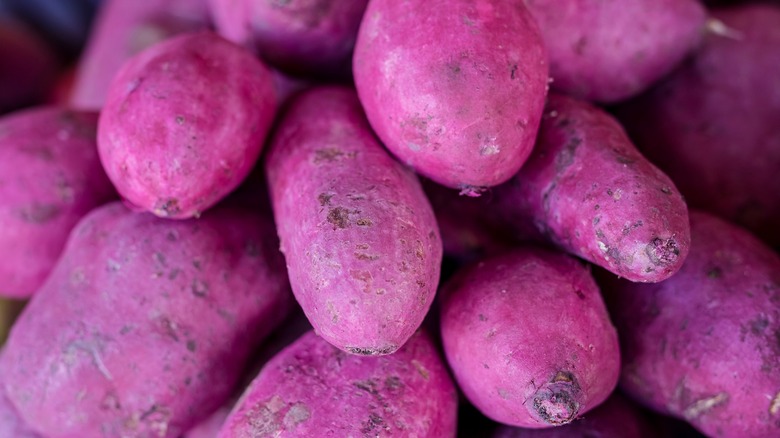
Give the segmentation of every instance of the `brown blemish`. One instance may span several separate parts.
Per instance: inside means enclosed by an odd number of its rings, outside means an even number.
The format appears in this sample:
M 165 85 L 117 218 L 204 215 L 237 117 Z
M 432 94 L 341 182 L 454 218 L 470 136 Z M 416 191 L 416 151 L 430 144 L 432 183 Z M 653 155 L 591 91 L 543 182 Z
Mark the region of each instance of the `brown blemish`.
M 772 400 L 770 404 L 770 407 L 769 411 L 772 416 L 777 415 L 780 410 L 780 392 L 778 392 Z
M 420 362 L 416 360 L 412 360 L 411 362 L 412 364 L 420 375 L 422 376 L 424 380 L 429 380 L 430 376 L 429 372 Z
M 191 352 L 195 352 L 197 348 L 197 345 L 195 340 L 188 340 L 186 344 L 186 346 L 187 350 Z
M 372 226 L 373 224 L 372 220 L 367 218 L 361 218 L 357 220 L 356 223 L 359 226 Z
M 331 194 L 322 193 L 318 195 L 318 200 L 321 206 L 331 205 L 330 204 L 331 199 L 335 195 Z
M 28 223 L 37 224 L 45 223 L 56 217 L 60 214 L 60 209 L 58 206 L 51 204 L 38 204 L 36 203 L 20 210 L 20 216 L 22 220 Z
M 346 347 L 346 350 L 351 353 L 357 355 L 367 356 L 371 356 L 386 355 L 395 352 L 399 347 L 395 345 L 388 345 L 388 346 L 376 348 L 366 347 Z
M 675 263 L 680 253 L 680 251 L 676 241 L 672 238 L 667 239 L 655 238 L 646 246 L 645 251 L 652 263 L 656 265 L 665 266 Z
M 722 277 L 723 272 L 721 268 L 716 266 L 709 269 L 708 270 L 706 274 L 708 278 L 713 279 L 717 279 Z
M 194 296 L 201 298 L 205 297 L 209 293 L 209 288 L 208 284 L 198 279 L 194 279 L 191 285 L 191 291 Z
M 355 252 L 354 255 L 358 260 L 367 261 L 374 261 L 379 259 L 381 257 L 378 255 L 370 255 L 368 254 Z
M 532 409 L 542 421 L 552 425 L 562 425 L 571 422 L 578 414 L 580 407 L 579 401 L 581 389 L 573 375 L 569 372 L 565 371 L 559 371 L 548 383 L 537 390 L 533 398 Z
M 338 228 L 343 229 L 347 228 L 349 224 L 349 220 L 348 215 L 349 211 L 342 207 L 331 208 L 328 212 L 327 221 L 333 225 L 334 225 L 334 230 Z
M 174 198 L 167 199 L 162 199 L 158 200 L 153 209 L 153 211 L 157 216 L 164 217 L 168 217 L 173 216 L 181 212 L 180 208 L 178 204 L 178 200 Z
M 670 195 L 674 192 L 669 188 L 667 187 L 662 187 L 660 190 L 665 194 Z
M 357 154 L 354 152 L 344 152 L 339 149 L 335 148 L 325 148 L 323 149 L 319 149 L 314 151 L 314 164 L 319 164 L 325 162 L 332 162 L 340 160 L 343 158 L 354 158 Z
M 516 78 L 517 68 L 518 70 L 518 66 L 517 64 L 513 64 L 510 69 L 510 79 L 512 79 L 512 80 Z

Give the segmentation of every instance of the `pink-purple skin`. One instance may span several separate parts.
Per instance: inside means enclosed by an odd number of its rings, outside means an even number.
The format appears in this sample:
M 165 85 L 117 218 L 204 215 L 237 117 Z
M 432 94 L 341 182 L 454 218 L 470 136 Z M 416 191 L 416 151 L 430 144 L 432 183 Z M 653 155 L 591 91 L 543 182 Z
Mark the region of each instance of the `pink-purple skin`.
M 567 251 L 632 281 L 645 282 L 658 282 L 670 277 L 682 266 L 690 243 L 690 231 L 686 204 L 671 179 L 641 155 L 615 119 L 603 111 L 585 102 L 557 94 L 550 94 L 534 152 L 528 162 L 510 182 L 495 189 L 490 207 L 493 214 L 491 218 L 514 232 L 515 236 L 548 240 Z
M 271 65 L 291 75 L 317 78 L 348 77 L 351 69 L 351 57 L 361 20 L 369 0 L 210 0 L 211 8 L 218 31 L 230 40 L 254 50 Z
M 43 101 L 47 94 L 53 87 L 56 81 L 59 68 L 59 62 L 55 54 L 40 37 L 22 23 L 0 15 L 0 83 L 0 114 Z
M 418 332 L 395 354 L 379 357 L 364 357 L 348 354 L 334 347 L 311 331 L 281 352 L 265 366 L 244 394 L 221 431 L 219 438 L 262 437 L 332 436 L 409 436 L 437 438 L 454 437 L 456 429 L 457 395 L 455 387 L 431 339 L 423 332 Z
M 260 154 L 277 109 L 277 97 L 270 70 L 248 52 L 211 32 L 201 32 L 174 37 L 141 52 L 124 65 L 112 83 L 106 104 L 101 113 L 98 130 L 98 143 L 101 160 L 109 177 L 125 200 L 140 209 L 162 217 L 180 219 L 196 217 L 235 189 L 250 172 Z
M 598 288 L 586 267 L 568 255 L 529 246 L 489 258 L 463 269 L 443 287 L 441 309 L 441 334 L 445 353 L 458 385 L 470 402 L 489 418 L 508 425 L 531 428 L 543 428 L 567 424 L 602 403 L 615 388 L 619 376 L 620 358 L 617 334 L 610 320 Z
M 96 209 L 77 225 L 57 266 L 12 328 L 0 365 L 6 392 L 22 418 L 36 431 L 50 438 L 105 436 L 177 437 L 228 401 L 252 349 L 283 320 L 293 301 L 271 219 L 239 209 L 216 209 L 198 220 L 170 221 L 131 212 L 118 202 Z
M 0 295 L 16 298 L 29 298 L 41 286 L 59 257 L 71 230 L 84 215 L 94 208 L 117 197 L 100 164 L 95 140 L 98 114 L 53 107 L 39 107 L 6 115 L 0 119 L 0 251 L 5 255 L 0 266 Z
M 42 438 L 41 436 L 30 429 L 19 416 L 12 404 L 5 395 L 1 387 L 0 389 L 0 436 L 10 438 Z
M 699 45 L 705 30 L 706 10 L 699 0 L 612 0 L 604 1 L 582 0 L 525 0 L 524 3 L 537 21 L 549 54 L 551 85 L 553 89 L 584 99 L 604 103 L 614 103 L 638 94 L 674 69 Z
M 492 438 L 572 438 L 576 437 L 587 438 L 649 438 L 654 436 L 650 431 L 651 427 L 633 404 L 618 393 L 613 393 L 604 403 L 585 415 L 564 426 L 545 429 L 535 429 L 521 428 L 504 425 L 499 426 L 492 434 Z
M 477 196 L 486 188 L 505 182 L 521 167 L 530 154 L 541 118 L 548 78 L 547 57 L 540 33 L 531 15 L 519 1 L 487 0 L 439 0 L 417 1 L 374 0 L 369 3 L 358 37 L 353 62 L 355 84 L 371 125 L 385 146 L 402 162 L 412 167 L 419 173 L 443 185 L 461 190 L 463 194 Z
M 754 4 L 711 10 L 713 23 L 701 49 L 678 70 L 648 93 L 628 103 L 617 112 L 627 130 L 643 153 L 674 180 L 691 207 L 707 211 L 747 228 L 772 246 L 780 246 L 780 177 L 780 67 L 780 4 Z
M 752 438 L 780 436 L 780 346 L 777 341 L 780 330 L 780 256 L 745 230 L 706 213 L 691 211 L 692 247 L 684 266 L 675 276 L 663 282 L 651 285 L 632 283 L 613 278 L 605 279 L 604 286 L 610 310 L 620 333 L 623 356 L 621 387 L 636 400 L 657 411 L 686 420 L 707 436 Z
M 147 47 L 178 34 L 201 30 L 209 27 L 210 21 L 206 0 L 103 0 L 86 45 L 79 61 L 69 104 L 75 108 L 98 110 L 104 106 L 112 79 L 126 61 Z
M 265 166 L 274 214 L 294 294 L 318 334 L 337 347 L 354 354 L 371 355 L 389 354 L 400 348 L 421 324 L 433 300 L 438 284 L 442 259 L 442 244 L 434 214 L 415 174 L 394 160 L 375 139 L 353 89 L 333 86 L 312 89 L 298 96 L 280 121 L 266 158 Z
M 266 340 L 250 360 L 251 364 L 243 374 L 238 390 L 231 399 L 210 416 L 187 432 L 183 438 L 216 438 L 231 411 L 240 397 L 265 364 L 282 350 L 291 344 L 304 334 L 312 329 L 311 325 L 301 310 L 297 306 L 292 313 Z

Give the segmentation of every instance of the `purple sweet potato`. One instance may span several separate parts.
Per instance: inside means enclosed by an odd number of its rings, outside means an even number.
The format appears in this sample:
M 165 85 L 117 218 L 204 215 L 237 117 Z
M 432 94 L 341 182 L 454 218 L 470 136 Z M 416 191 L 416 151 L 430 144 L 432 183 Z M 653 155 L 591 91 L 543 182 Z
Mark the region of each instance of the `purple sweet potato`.
M 524 163 L 531 151 L 543 109 L 548 77 L 546 54 L 536 23 L 520 1 L 488 0 L 416 0 L 412 1 L 374 0 L 369 3 L 358 37 L 353 63 L 356 86 L 371 125 L 387 148 L 402 161 L 420 173 L 445 186 L 461 189 L 464 194 L 477 195 L 485 187 L 497 185 L 509 179 Z
M 692 247 L 686 262 L 677 274 L 664 282 L 651 285 L 632 283 L 615 279 L 605 282 L 609 306 L 619 330 L 623 355 L 622 388 L 638 401 L 660 412 L 685 419 L 708 436 L 742 438 L 780 436 L 780 285 L 780 257 L 747 231 L 708 214 L 691 211 Z
M 351 68 L 351 57 L 357 34 L 368 0 L 268 0 L 264 1 L 248 0 L 209 0 L 218 31 L 229 40 L 254 49 L 270 64 L 290 74 L 313 77 L 336 77 L 348 75 Z
M 530 160 L 512 180 L 494 191 L 491 208 L 491 219 L 515 233 L 516 237 L 549 240 L 570 253 L 574 254 L 632 281 L 658 282 L 674 274 L 681 266 L 688 252 L 690 233 L 686 204 L 672 181 L 639 153 L 616 120 L 603 111 L 582 101 L 552 93 L 549 98 L 536 146 Z
M 553 89 L 585 99 L 608 103 L 617 102 L 639 93 L 670 72 L 699 44 L 705 28 L 706 12 L 699 0 L 525 0 L 526 5 L 538 23 L 548 50 Z
M 0 119 L 0 253 L 4 254 L 0 269 L 0 295 L 21 298 L 30 297 L 44 281 L 60 255 L 71 230 L 82 217 L 95 207 L 115 197 L 114 191 L 100 164 L 95 140 L 98 114 L 51 107 L 42 107 L 9 114 Z
M 649 431 L 650 427 L 637 409 L 632 403 L 618 393 L 614 393 L 602 404 L 582 418 L 578 419 L 570 424 L 559 427 L 544 429 L 532 429 L 507 426 L 501 426 L 493 433 L 492 438 L 572 438 L 576 437 L 587 438 L 649 438 L 653 436 Z
M 24 420 L 39 433 L 51 438 L 113 436 L 175 438 L 227 401 L 251 351 L 284 317 L 293 301 L 271 219 L 248 211 L 223 208 L 209 212 L 198 220 L 171 221 L 132 212 L 118 202 L 95 210 L 83 219 L 74 230 L 57 266 L 14 325 L 0 361 L 0 370 L 8 397 Z
M 597 406 L 607 398 L 617 384 L 620 361 L 617 334 L 611 323 L 598 289 L 588 270 L 577 260 L 564 254 L 526 246 L 482 261 L 462 270 L 445 285 L 441 307 L 441 333 L 446 356 L 460 388 L 469 400 L 484 414 L 494 420 L 508 425 L 532 428 L 542 428 L 566 424 Z
M 363 357 L 347 354 L 331 345 L 313 332 L 309 332 L 279 354 L 266 365 L 244 394 L 221 431 L 219 438 L 325 436 L 343 437 L 356 436 L 374 437 L 403 436 L 439 438 L 454 437 L 456 428 L 457 396 L 453 383 L 431 339 L 424 332 L 418 332 L 395 354 L 379 357 Z
M 22 420 L 11 403 L 6 396 L 3 389 L 0 387 L 0 437 L 9 438 L 41 438 L 40 435 L 31 430 Z
M 115 77 L 99 121 L 98 142 L 100 157 L 108 175 L 122 196 L 133 205 L 162 217 L 185 218 L 197 216 L 236 188 L 248 174 L 258 158 L 276 111 L 276 96 L 270 71 L 248 52 L 209 31 L 179 36 L 150 47 L 129 60 Z
M 391 157 L 374 138 L 354 90 L 338 87 L 324 87 L 307 91 L 292 101 L 271 142 L 265 165 L 273 209 L 293 291 L 300 305 L 319 335 L 339 348 L 352 353 L 369 355 L 388 354 L 398 349 L 419 327 L 432 302 L 438 284 L 442 259 L 442 245 L 433 211 L 415 175 Z
M 780 129 L 780 5 L 754 4 L 712 11 L 712 16 L 720 22 L 707 36 L 703 46 L 690 61 L 651 91 L 621 108 L 619 115 L 627 130 L 644 154 L 674 180 L 691 207 L 708 211 L 747 228 L 772 246 L 780 246 Z
M 207 0 L 104 0 L 79 63 L 70 102 L 73 107 L 94 110 L 100 109 L 105 103 L 111 80 L 127 60 L 149 46 L 181 33 L 203 29 L 207 27 L 209 23 Z
M 58 69 L 58 61 L 54 53 L 39 36 L 23 24 L 7 17 L 0 16 L 0 114 L 33 104 L 41 102 L 55 83 Z

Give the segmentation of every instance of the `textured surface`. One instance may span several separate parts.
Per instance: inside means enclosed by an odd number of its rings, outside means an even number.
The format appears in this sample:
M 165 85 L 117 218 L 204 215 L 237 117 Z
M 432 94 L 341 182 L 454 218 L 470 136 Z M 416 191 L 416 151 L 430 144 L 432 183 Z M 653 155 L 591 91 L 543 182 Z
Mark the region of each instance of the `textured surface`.
M 641 155 L 617 122 L 605 112 L 584 102 L 553 93 L 549 98 L 536 146 L 530 160 L 510 182 L 497 188 L 493 194 L 490 219 L 499 221 L 519 237 L 548 239 L 567 251 L 633 281 L 656 282 L 672 276 L 682 265 L 691 242 L 686 203 L 670 179 Z
M 0 269 L 0 294 L 18 298 L 31 296 L 47 277 L 60 254 L 71 230 L 82 217 L 95 207 L 116 196 L 100 164 L 95 139 L 98 113 L 72 111 L 50 107 L 43 107 L 7 115 L 0 120 L 0 251 L 4 254 Z
M 637 94 L 671 71 L 698 45 L 704 32 L 706 11 L 698 0 L 525 0 L 526 5 L 538 23 L 548 50 L 553 88 L 581 98 L 607 103 L 619 101 Z
M 251 350 L 284 317 L 292 302 L 278 243 L 269 219 L 244 211 L 221 209 L 210 212 L 197 221 L 167 221 L 148 214 L 133 214 L 118 202 L 101 208 L 88 215 L 77 225 L 55 270 L 16 322 L 0 359 L 0 370 L 8 397 L 28 424 L 49 438 L 133 436 L 137 437 L 174 438 L 226 402 Z
M 691 206 L 711 212 L 745 227 L 773 246 L 780 244 L 780 122 L 780 6 L 755 4 L 713 11 L 712 16 L 726 25 L 720 34 L 709 32 L 703 46 L 690 61 L 651 91 L 622 108 L 619 114 L 629 133 L 643 152 L 673 179 Z
M 270 64 L 290 74 L 314 77 L 328 77 L 349 75 L 351 68 L 351 56 L 361 19 L 368 0 L 210 0 L 216 26 L 221 34 L 230 40 L 253 49 Z
M 210 32 L 202 32 L 175 37 L 141 52 L 127 62 L 113 80 L 105 106 L 101 113 L 98 132 L 98 143 L 101 160 L 109 176 L 121 195 L 133 205 L 162 217 L 185 218 L 199 215 L 237 187 L 250 171 L 259 156 L 276 111 L 276 93 L 270 71 L 247 51 Z
M 621 386 L 637 400 L 658 411 L 685 419 L 707 435 L 713 437 L 761 437 L 780 436 L 780 293 L 780 257 L 744 230 L 704 213 L 691 212 L 692 248 L 682 269 L 670 279 L 651 286 L 615 280 L 605 283 L 610 307 L 620 334 L 623 359 Z
M 375 358 L 350 355 L 332 346 L 313 332 L 309 332 L 269 362 L 244 394 L 220 433 L 219 438 L 302 437 L 315 436 L 330 437 L 389 437 L 450 438 L 455 436 L 457 403 L 456 390 L 434 345 L 425 333 L 418 332 L 396 354 Z
M 438 183 L 475 195 L 485 186 L 494 186 L 509 179 L 528 157 L 537 131 L 546 93 L 548 74 L 545 51 L 535 23 L 520 1 L 488 0 L 418 0 L 412 1 L 374 0 L 369 3 L 359 34 L 353 62 L 356 86 L 371 125 L 387 148 L 402 161 Z
M 482 413 L 496 421 L 515 426 L 541 428 L 565 424 L 595 407 L 607 398 L 617 384 L 620 360 L 617 335 L 611 323 L 598 289 L 588 270 L 576 259 L 563 254 L 531 247 L 527 247 L 485 260 L 462 270 L 442 290 L 441 332 L 446 356 L 461 390 Z
M 280 123 L 270 146 L 265 165 L 282 250 L 285 254 L 293 292 L 318 334 L 341 349 L 354 353 L 371 355 L 391 353 L 400 347 L 419 327 L 433 300 L 438 283 L 442 258 L 442 245 L 435 217 L 415 175 L 392 158 L 374 138 L 353 89 L 329 87 L 306 92 L 293 102 Z

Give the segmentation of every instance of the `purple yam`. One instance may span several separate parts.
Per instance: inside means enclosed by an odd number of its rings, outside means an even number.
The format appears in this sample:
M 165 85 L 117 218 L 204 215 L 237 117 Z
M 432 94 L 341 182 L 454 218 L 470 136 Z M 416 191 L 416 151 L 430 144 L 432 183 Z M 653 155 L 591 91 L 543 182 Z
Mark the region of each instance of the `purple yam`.
M 708 214 L 691 211 L 692 246 L 686 262 L 677 274 L 664 282 L 650 285 L 633 283 L 614 279 L 605 282 L 609 307 L 621 336 L 623 359 L 621 387 L 639 402 L 662 413 L 684 419 L 708 436 L 752 438 L 780 436 L 780 289 L 780 256 L 745 230 Z
M 570 253 L 583 258 L 631 281 L 656 282 L 671 277 L 683 264 L 690 241 L 687 206 L 671 179 L 641 155 L 616 120 L 595 106 L 554 93 L 549 98 L 535 150 L 528 162 L 512 180 L 494 190 L 491 209 L 493 219 L 520 237 L 548 240 Z
M 445 353 L 459 386 L 468 399 L 487 417 L 508 425 L 532 428 L 544 428 L 566 424 L 600 404 L 608 397 L 617 384 L 620 360 L 617 333 L 611 323 L 598 289 L 588 270 L 577 260 L 564 254 L 527 246 L 484 260 L 462 270 L 445 285 L 441 309 L 441 332 Z
M 419 173 L 445 186 L 461 189 L 464 194 L 477 195 L 485 188 L 505 182 L 521 167 L 530 154 L 542 114 L 548 79 L 546 52 L 536 23 L 520 1 L 490 0 L 416 0 L 412 1 L 374 0 L 369 3 L 358 37 L 353 63 L 356 86 L 371 125 L 387 148 L 401 161 L 412 167 Z
M 395 354 L 379 357 L 364 357 L 348 354 L 334 347 L 313 332 L 309 332 L 279 354 L 266 365 L 244 394 L 221 431 L 219 438 L 326 436 L 413 436 L 421 438 L 454 438 L 456 429 L 457 395 L 454 385 L 431 339 L 424 332 L 418 332 Z
M 438 284 L 442 259 L 442 245 L 435 217 L 416 176 L 390 156 L 374 138 L 354 90 L 338 87 L 324 87 L 305 92 L 291 102 L 289 110 L 282 119 L 270 145 L 265 167 L 282 250 L 285 255 L 293 291 L 299 303 L 319 335 L 339 348 L 355 354 L 372 355 L 388 354 L 397 350 L 419 327 L 431 304 Z
M 101 160 L 110 178 L 121 195 L 132 205 L 160 216 L 181 219 L 197 216 L 234 190 L 250 172 L 260 154 L 276 111 L 276 95 L 270 70 L 247 51 L 210 32 L 181 35 L 148 48 L 129 60 L 115 77 L 99 121 L 98 143 Z
M 251 212 L 232 209 L 216 209 L 198 220 L 170 221 L 131 212 L 119 202 L 94 210 L 75 227 L 61 258 L 53 272 L 14 325 L 0 360 L 0 370 L 7 395 L 22 418 L 36 431 L 49 438 L 108 436 L 128 436 L 176 438 L 227 401 L 253 348 L 282 320 L 293 302 L 271 219 Z
M 101 166 L 95 141 L 98 113 L 76 111 L 51 107 L 41 107 L 9 114 L 0 119 L 0 253 L 4 254 L 0 269 L 0 294 L 17 298 L 28 298 L 41 286 L 59 257 L 71 230 L 81 218 L 94 208 L 116 197 L 112 186 Z

